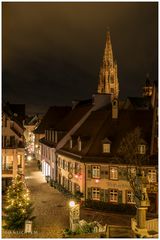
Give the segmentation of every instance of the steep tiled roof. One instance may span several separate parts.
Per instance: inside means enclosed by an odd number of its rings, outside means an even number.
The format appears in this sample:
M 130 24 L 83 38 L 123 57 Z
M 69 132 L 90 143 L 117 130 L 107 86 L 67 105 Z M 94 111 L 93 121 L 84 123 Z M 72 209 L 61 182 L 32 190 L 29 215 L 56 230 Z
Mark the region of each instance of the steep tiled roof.
M 60 123 L 56 125 L 55 130 L 60 131 L 69 131 L 83 116 L 93 107 L 92 105 L 92 101 L 91 99 L 89 100 L 80 101 L 72 111 L 70 111 L 70 112 Z
M 130 108 L 137 109 L 147 109 L 151 106 L 151 102 L 150 98 L 140 97 L 128 97 L 126 101 L 129 101 L 130 105 Z
M 3 113 L 5 113 L 11 120 L 16 122 L 23 130 L 25 129 L 23 125 L 22 118 L 18 116 L 20 115 L 15 115 L 8 106 L 6 107 L 5 105 L 3 108 Z
M 45 130 L 52 128 L 54 128 L 56 124 L 60 121 L 71 111 L 71 107 L 65 106 L 52 106 L 54 107 L 50 107 L 47 112 L 43 118 L 41 122 L 37 128 L 37 129 L 34 130 L 34 133 L 37 134 L 45 133 Z
M 152 118 L 153 114 L 152 110 L 123 110 L 125 109 L 119 111 L 118 119 L 112 119 L 112 113 L 111 109 L 104 108 L 102 109 L 91 113 L 91 114 L 88 118 L 79 129 L 75 132 L 74 136 L 80 136 L 80 138 L 84 136 L 88 136 L 88 140 L 84 141 L 82 140 L 82 150 L 78 151 L 77 143 L 77 139 L 73 141 L 73 146 L 71 150 L 69 146 L 69 142 L 59 151 L 64 153 L 69 155 L 74 154 L 82 158 L 88 159 L 96 161 L 96 158 L 106 161 L 115 161 L 114 155 L 115 156 L 120 144 L 122 138 L 126 136 L 126 134 L 132 131 L 137 127 L 141 128 L 142 132 L 142 136 L 149 146 L 151 140 Z M 102 153 L 102 144 L 105 137 L 111 141 L 111 153 Z

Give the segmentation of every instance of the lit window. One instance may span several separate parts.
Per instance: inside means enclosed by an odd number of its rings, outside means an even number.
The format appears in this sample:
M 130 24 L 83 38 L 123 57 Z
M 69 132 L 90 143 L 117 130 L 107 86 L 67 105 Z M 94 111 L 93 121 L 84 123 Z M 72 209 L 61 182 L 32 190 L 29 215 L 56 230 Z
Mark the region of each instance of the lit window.
M 104 143 L 103 146 L 103 153 L 110 153 L 110 144 L 108 143 Z
M 118 178 L 118 168 L 116 167 L 110 167 L 110 179 L 116 180 L 115 179 L 117 180 Z
M 112 74 L 110 79 L 111 81 L 111 83 L 114 83 L 114 76 Z
M 129 204 L 134 203 L 135 203 L 134 194 L 132 191 L 127 191 L 127 203 L 131 203 Z
M 100 189 L 98 188 L 92 188 L 92 199 L 95 200 L 100 200 Z
M 145 154 L 146 152 L 146 146 L 144 145 L 138 145 L 138 153 L 141 154 Z
M 116 190 L 110 190 L 110 202 L 118 202 L 118 191 Z
M 92 166 L 92 178 L 100 178 L 100 166 Z
M 13 156 L 6 156 L 6 161 L 5 166 L 6 164 L 6 169 L 12 169 L 13 167 Z
M 156 170 L 149 170 L 148 172 L 148 176 L 149 182 L 157 182 L 157 179 Z
M 18 153 L 17 157 L 18 161 L 18 167 L 20 167 L 21 169 L 22 165 L 22 155 L 19 155 Z

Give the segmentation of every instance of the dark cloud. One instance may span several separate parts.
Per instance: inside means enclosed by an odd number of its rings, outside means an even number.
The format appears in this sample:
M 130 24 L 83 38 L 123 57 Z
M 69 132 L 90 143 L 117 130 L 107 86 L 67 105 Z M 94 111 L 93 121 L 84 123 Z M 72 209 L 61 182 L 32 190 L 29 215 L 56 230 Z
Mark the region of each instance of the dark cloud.
M 117 60 L 119 75 L 121 98 L 130 95 L 139 95 L 147 72 L 149 72 L 152 80 L 157 80 L 157 14 L 157 3 L 144 3 L 140 2 L 124 3 L 55 3 L 13 3 L 2 3 L 3 31 L 3 97 L 14 102 L 24 102 L 34 109 L 42 110 L 50 105 L 59 104 L 68 104 L 75 98 L 88 98 L 96 91 L 98 80 L 99 70 L 105 46 L 107 26 L 110 28 L 114 56 Z

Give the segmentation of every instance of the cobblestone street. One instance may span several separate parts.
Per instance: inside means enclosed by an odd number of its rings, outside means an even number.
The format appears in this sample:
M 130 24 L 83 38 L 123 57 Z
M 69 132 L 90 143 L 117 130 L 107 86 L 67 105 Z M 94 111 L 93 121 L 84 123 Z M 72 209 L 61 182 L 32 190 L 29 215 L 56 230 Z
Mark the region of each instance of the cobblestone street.
M 26 182 L 31 192 L 31 198 L 34 204 L 34 210 L 33 215 L 37 217 L 35 218 L 34 223 L 34 230 L 35 230 L 39 233 L 41 232 L 42 234 L 46 233 L 47 236 L 51 234 L 53 238 L 54 237 L 61 237 L 61 232 L 62 234 L 63 229 L 69 227 L 69 217 L 68 200 L 59 192 L 52 187 L 47 183 L 42 175 L 42 174 L 38 169 L 36 160 L 32 160 L 31 162 L 27 162 L 26 165 Z

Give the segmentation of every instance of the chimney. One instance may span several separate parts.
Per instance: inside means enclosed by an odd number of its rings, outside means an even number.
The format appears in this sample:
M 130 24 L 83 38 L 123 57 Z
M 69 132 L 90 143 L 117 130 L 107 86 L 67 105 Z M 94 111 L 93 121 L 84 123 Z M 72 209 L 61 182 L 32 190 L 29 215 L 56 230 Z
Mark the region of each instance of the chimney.
M 118 99 L 116 99 L 114 98 L 112 102 L 112 119 L 118 119 Z

